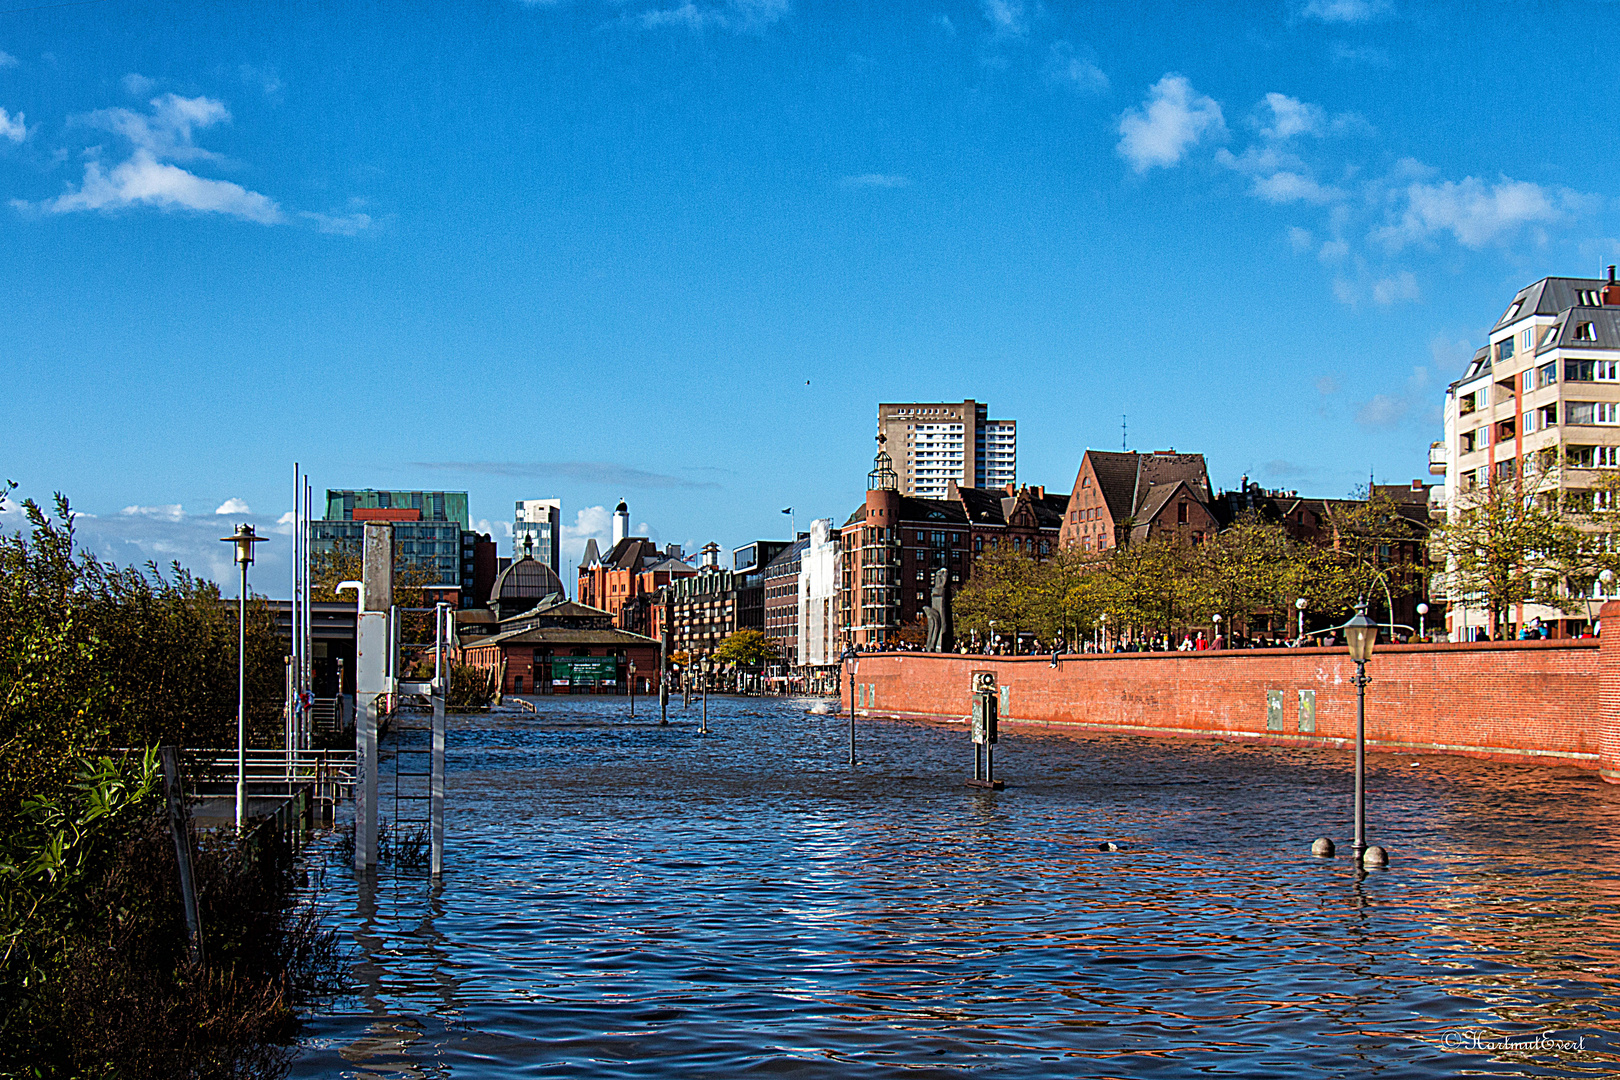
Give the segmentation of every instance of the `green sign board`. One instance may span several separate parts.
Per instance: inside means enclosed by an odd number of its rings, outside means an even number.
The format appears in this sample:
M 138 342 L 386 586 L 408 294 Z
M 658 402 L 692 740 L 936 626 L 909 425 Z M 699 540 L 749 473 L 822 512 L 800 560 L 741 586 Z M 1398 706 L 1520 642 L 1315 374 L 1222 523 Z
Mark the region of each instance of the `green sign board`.
M 554 657 L 551 662 L 553 681 L 568 680 L 575 683 L 613 682 L 617 677 L 619 660 L 615 657 Z

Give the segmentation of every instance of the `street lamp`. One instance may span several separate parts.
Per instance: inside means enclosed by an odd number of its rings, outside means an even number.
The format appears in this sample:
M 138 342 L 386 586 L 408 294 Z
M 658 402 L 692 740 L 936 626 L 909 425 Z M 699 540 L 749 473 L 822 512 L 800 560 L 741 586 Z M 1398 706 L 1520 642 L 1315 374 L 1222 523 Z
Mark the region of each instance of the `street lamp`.
M 1220 625 L 1223 617 L 1218 613 L 1212 616 L 1214 641 L 1213 639 L 1210 644 L 1212 649 L 1217 647 L 1216 642 L 1220 640 Z
M 239 683 L 237 721 L 237 772 L 235 810 L 235 823 L 238 834 L 242 833 L 246 816 L 245 744 L 245 608 L 248 585 L 248 568 L 254 560 L 253 545 L 269 538 L 256 537 L 253 526 L 242 522 L 233 535 L 219 539 L 235 545 L 234 558 L 240 569 L 239 608 L 239 646 L 238 651 Z
M 1298 628 L 1297 639 L 1298 643 L 1303 644 L 1304 638 L 1304 613 L 1308 605 L 1307 599 L 1303 597 L 1298 597 L 1295 602 L 1298 620 Z
M 1367 617 L 1365 603 L 1358 600 L 1355 613 L 1344 626 L 1350 658 L 1355 663 L 1357 672 L 1353 679 L 1357 689 L 1357 710 L 1354 797 L 1354 832 L 1353 851 L 1358 862 L 1363 861 L 1368 851 L 1365 836 L 1365 690 L 1370 681 L 1365 671 L 1365 666 L 1373 651 L 1377 633 L 1377 625 Z M 1375 848 L 1376 854 L 1371 862 L 1380 864 L 1385 861 L 1382 848 Z
M 991 654 L 995 654 L 998 641 L 995 631 L 996 620 L 992 619 L 988 620 L 989 636 L 989 648 Z
M 635 679 L 637 668 L 633 659 L 628 662 L 629 692 L 629 717 L 634 720 Z
M 702 673 L 702 697 L 700 727 L 700 734 L 707 735 L 707 703 L 710 675 L 713 668 L 712 657 L 705 655 L 700 662 Z
M 1426 637 L 1425 618 L 1430 609 L 1426 602 L 1420 602 L 1416 608 L 1417 613 L 1419 617 L 1419 640 L 1422 641 Z

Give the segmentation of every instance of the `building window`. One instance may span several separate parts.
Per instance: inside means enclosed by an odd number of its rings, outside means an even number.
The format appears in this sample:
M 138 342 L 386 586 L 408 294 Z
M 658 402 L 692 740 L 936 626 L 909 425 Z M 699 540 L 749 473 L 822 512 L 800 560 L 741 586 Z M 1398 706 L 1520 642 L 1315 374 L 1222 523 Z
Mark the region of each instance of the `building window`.
M 1595 324 L 1591 322 L 1584 322 L 1577 324 L 1574 339 L 1578 341 L 1596 341 Z
M 1498 362 L 1507 360 L 1512 358 L 1515 352 L 1514 345 L 1514 340 L 1511 336 L 1499 342 L 1496 346 L 1496 359 Z
M 1566 413 L 1566 422 L 1573 425 L 1606 425 L 1620 423 L 1617 417 L 1617 404 L 1612 402 L 1568 402 Z
M 1186 524 L 1188 521 L 1188 504 L 1184 501 L 1178 504 L 1177 520 L 1178 524 Z
M 1521 375 L 1521 391 L 1527 393 L 1534 389 L 1534 371 L 1530 369 L 1526 369 Z
M 1544 364 L 1537 369 L 1537 387 L 1543 387 L 1554 385 L 1557 380 L 1556 362 Z
M 1545 428 L 1556 426 L 1558 422 L 1558 405 L 1555 403 L 1542 407 L 1539 411 L 1539 426 L 1544 429 Z
M 1528 435 L 1536 430 L 1535 423 L 1536 416 L 1534 412 L 1527 412 L 1522 415 L 1523 428 L 1523 432 Z

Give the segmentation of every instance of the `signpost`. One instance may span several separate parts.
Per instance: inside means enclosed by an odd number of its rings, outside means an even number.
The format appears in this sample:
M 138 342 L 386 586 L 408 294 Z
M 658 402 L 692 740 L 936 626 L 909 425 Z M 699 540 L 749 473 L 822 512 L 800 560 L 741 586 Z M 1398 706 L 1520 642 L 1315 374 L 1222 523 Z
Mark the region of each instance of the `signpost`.
M 993 749 L 998 739 L 998 691 L 995 672 L 991 671 L 977 671 L 972 674 L 971 693 L 971 729 L 974 748 L 974 776 L 966 782 L 966 786 L 989 790 L 1004 790 L 1005 784 L 994 778 Z

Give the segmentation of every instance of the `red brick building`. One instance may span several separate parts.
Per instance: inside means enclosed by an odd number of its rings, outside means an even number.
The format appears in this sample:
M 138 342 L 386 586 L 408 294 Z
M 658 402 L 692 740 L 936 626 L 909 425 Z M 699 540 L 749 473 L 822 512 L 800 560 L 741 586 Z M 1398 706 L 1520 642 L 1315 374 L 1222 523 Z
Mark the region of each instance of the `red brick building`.
M 660 649 L 656 640 L 614 627 L 610 613 L 554 595 L 524 614 L 497 623 L 485 637 L 473 636 L 474 627 L 459 627 L 462 641 L 456 652 L 461 663 L 496 674 L 502 694 L 626 693 L 634 662 L 637 692 L 658 689 Z
M 1219 530 L 1206 465 L 1202 454 L 1180 454 L 1172 450 L 1147 453 L 1087 450 L 1066 505 L 1061 528 L 1061 543 L 1088 551 L 1099 551 L 1164 533 L 1183 533 L 1196 543 Z
M 681 560 L 675 546 L 661 552 L 648 538 L 626 537 L 613 545 L 606 555 L 599 555 L 594 539 L 588 542 L 578 573 L 576 597 L 580 603 L 610 611 L 615 627 L 647 634 L 652 628 L 649 609 L 653 595 L 672 582 L 696 574 L 696 569 Z

